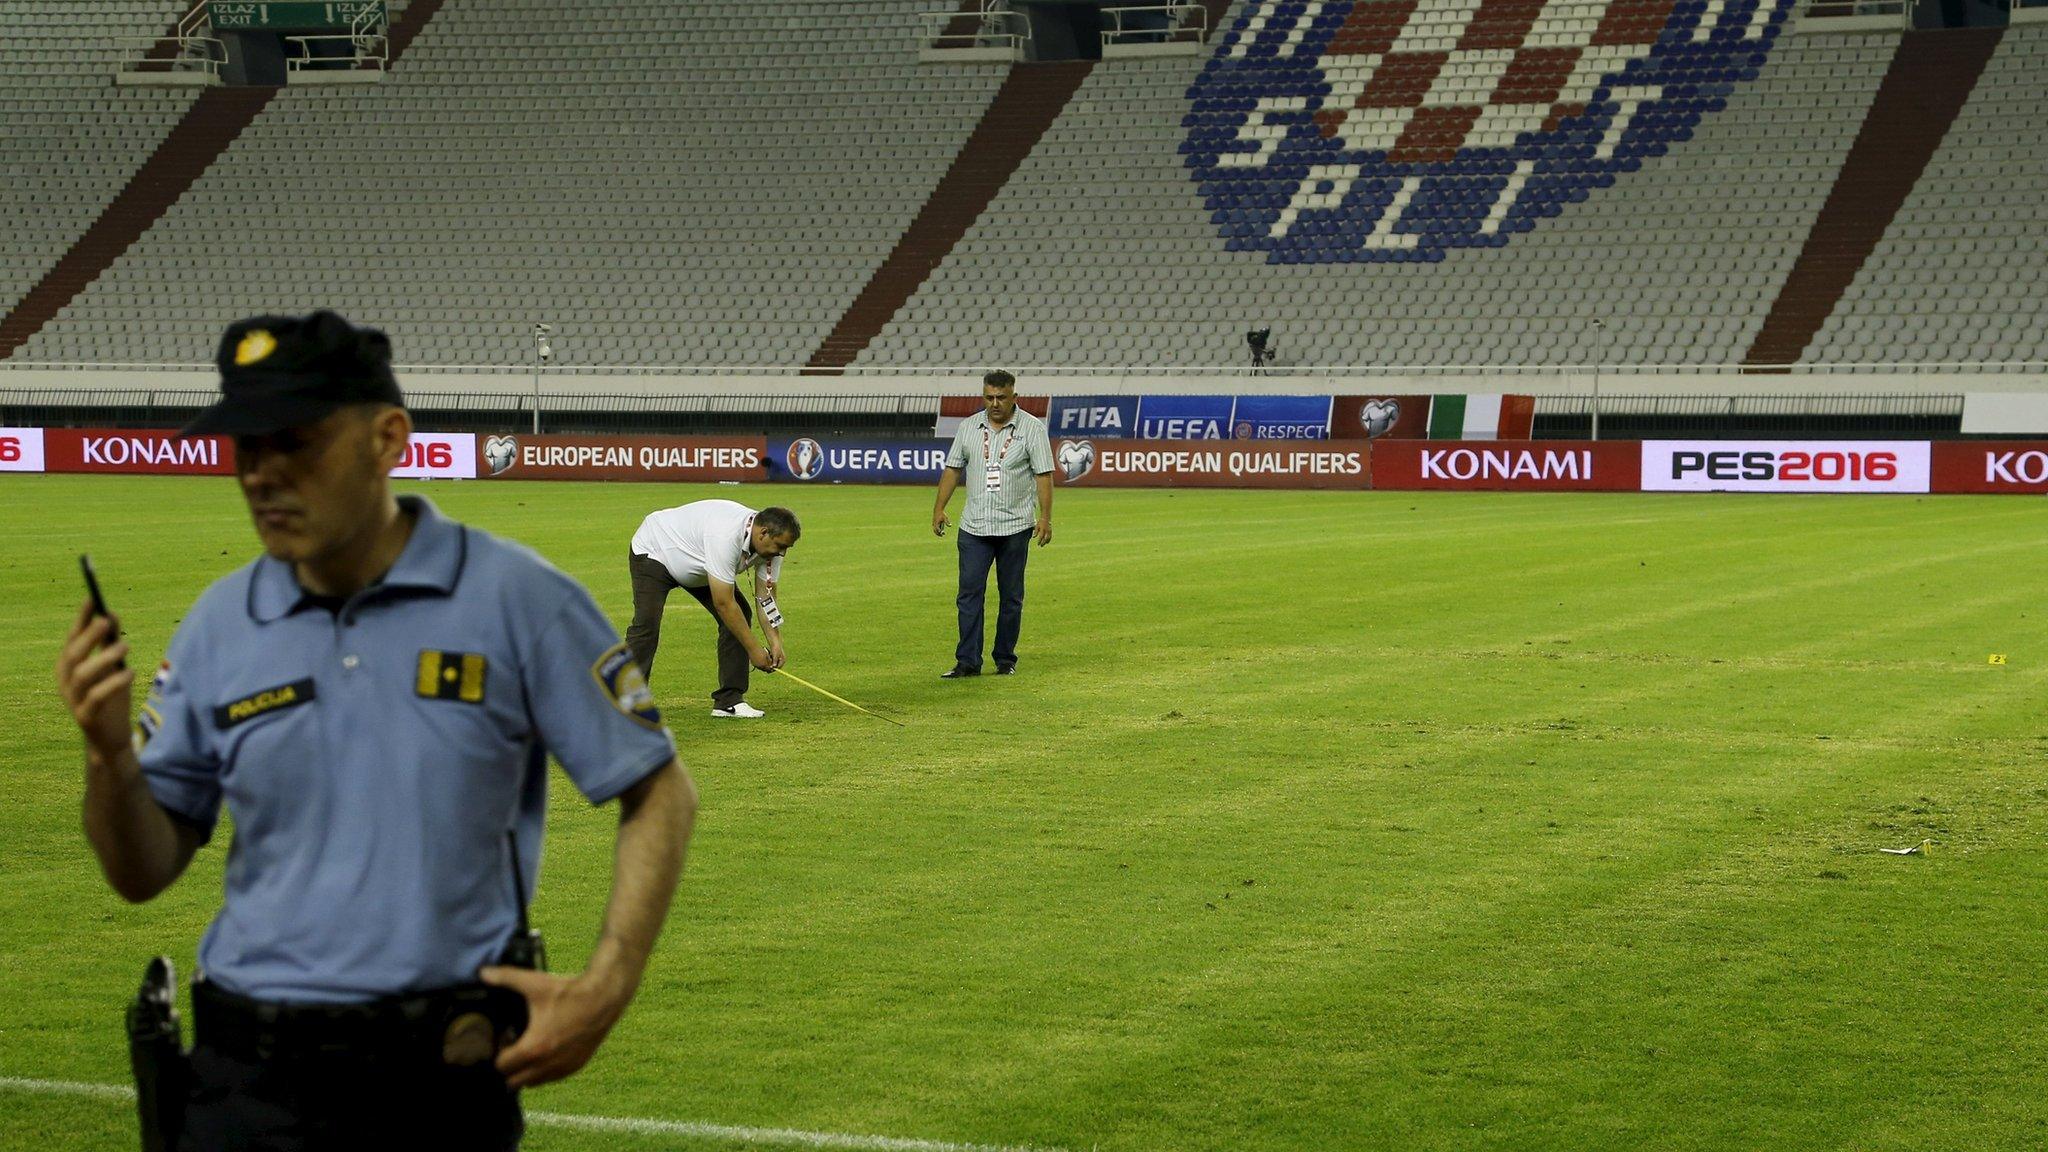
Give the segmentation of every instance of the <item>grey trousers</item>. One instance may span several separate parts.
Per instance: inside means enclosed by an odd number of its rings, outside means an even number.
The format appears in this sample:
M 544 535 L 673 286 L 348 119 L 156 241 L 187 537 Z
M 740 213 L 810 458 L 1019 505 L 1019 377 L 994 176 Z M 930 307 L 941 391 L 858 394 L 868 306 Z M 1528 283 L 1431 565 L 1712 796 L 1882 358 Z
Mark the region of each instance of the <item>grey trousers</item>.
M 667 596 L 679 586 L 664 565 L 650 557 L 632 553 L 629 564 L 635 614 L 624 639 L 650 684 Z M 729 708 L 744 700 L 750 681 L 751 664 L 745 647 L 718 618 L 712 604 L 709 587 L 684 588 L 712 615 L 717 632 L 719 686 L 712 696 L 714 708 Z M 748 596 L 736 596 L 744 619 L 751 625 L 752 611 Z

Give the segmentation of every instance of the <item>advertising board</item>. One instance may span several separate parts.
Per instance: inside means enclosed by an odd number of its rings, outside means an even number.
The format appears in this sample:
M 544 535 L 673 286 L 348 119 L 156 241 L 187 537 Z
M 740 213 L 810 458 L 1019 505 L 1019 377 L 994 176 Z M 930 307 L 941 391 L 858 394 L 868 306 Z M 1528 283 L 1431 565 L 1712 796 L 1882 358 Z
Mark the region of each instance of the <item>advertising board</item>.
M 1374 442 L 1372 460 L 1374 489 L 1581 491 L 1637 491 L 1641 480 L 1641 443 L 1630 441 L 1521 441 L 1461 442 L 1382 439 Z
M 1068 486 L 1123 487 L 1368 488 L 1370 479 L 1369 441 L 1320 441 L 1313 444 L 1254 444 L 1241 441 L 1153 441 L 1066 439 L 1054 441 L 1056 482 Z
M 1647 441 L 1642 444 L 1642 490 L 1653 491 L 1926 493 L 1929 489 L 1930 445 L 1923 441 L 1712 441 Z
M 563 434 L 481 434 L 477 435 L 478 476 L 488 479 L 519 479 L 692 482 L 759 481 L 767 479 L 765 438 L 753 437 L 624 436 Z

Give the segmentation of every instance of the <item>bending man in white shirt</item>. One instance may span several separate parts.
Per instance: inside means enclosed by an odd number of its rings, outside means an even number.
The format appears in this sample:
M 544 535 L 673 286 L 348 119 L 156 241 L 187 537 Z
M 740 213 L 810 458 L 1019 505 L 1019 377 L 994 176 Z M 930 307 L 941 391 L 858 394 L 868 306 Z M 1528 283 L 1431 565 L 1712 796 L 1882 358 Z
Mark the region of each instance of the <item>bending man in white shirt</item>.
M 718 622 L 719 687 L 712 695 L 714 718 L 755 718 L 764 714 L 745 702 L 751 668 L 771 671 L 783 665 L 786 656 L 780 635 L 782 616 L 774 598 L 784 556 L 801 536 L 800 525 L 791 510 L 774 506 L 757 512 L 734 501 L 713 498 L 655 512 L 645 518 L 632 539 L 630 565 L 635 615 L 625 637 L 629 648 L 650 681 L 668 592 L 679 586 L 698 600 Z M 740 573 L 753 571 L 754 593 L 767 643 L 757 641 L 752 630 L 753 609 L 735 589 Z

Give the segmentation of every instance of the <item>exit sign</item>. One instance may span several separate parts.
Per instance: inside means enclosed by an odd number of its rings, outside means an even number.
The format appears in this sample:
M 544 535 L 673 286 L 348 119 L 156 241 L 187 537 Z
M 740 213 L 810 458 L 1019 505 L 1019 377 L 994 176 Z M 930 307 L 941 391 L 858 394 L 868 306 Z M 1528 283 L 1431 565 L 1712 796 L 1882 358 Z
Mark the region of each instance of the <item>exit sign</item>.
M 216 30 L 264 29 L 312 29 L 349 28 L 366 13 L 372 14 L 374 24 L 382 26 L 387 20 L 384 0 L 343 0 L 264 2 L 252 0 L 215 0 L 209 6 L 209 21 Z

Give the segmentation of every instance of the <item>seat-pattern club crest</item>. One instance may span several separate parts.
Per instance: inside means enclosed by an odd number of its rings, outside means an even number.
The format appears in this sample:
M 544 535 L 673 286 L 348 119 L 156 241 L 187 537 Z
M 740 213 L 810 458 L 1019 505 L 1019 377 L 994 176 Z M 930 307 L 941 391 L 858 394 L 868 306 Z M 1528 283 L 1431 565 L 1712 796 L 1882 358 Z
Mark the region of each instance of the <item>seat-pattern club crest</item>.
M 1680 143 L 1742 83 L 1756 79 L 1792 8 L 1788 0 L 1250 0 L 1190 89 L 1182 153 L 1229 250 L 1265 252 L 1272 263 L 1438 262 L 1452 249 L 1497 247 Z

